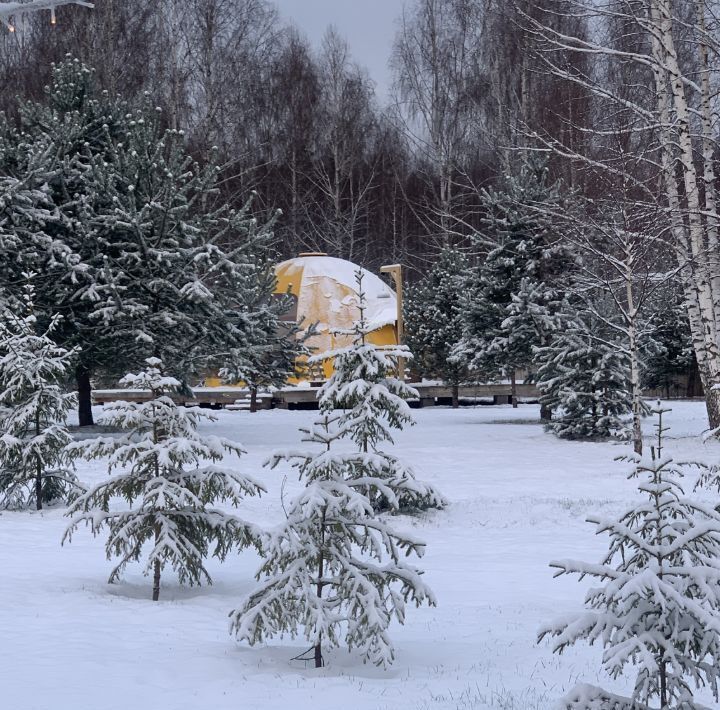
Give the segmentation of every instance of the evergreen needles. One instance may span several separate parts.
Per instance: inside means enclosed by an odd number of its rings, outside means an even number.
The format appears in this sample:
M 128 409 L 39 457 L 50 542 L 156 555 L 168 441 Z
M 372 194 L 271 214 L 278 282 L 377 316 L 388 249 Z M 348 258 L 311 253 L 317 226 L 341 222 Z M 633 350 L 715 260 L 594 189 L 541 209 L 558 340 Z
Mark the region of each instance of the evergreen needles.
M 32 283 L 33 274 L 25 274 L 24 301 L 19 307 L 23 313 L 19 316 L 5 307 L 0 315 L 0 507 L 19 508 L 34 504 L 39 511 L 44 504 L 70 497 L 80 489 L 72 467 L 72 455 L 66 447 L 72 442 L 65 423 L 69 411 L 76 405 L 76 395 L 63 391 L 61 384 L 68 376 L 76 354 L 55 344 L 51 338 L 61 318 L 55 316 L 44 330 L 39 330 L 33 304 L 34 290 Z
M 410 358 L 409 350 L 399 346 L 375 346 L 365 338 L 369 331 L 364 315 L 365 302 L 359 275 L 359 318 L 352 332 L 353 344 L 319 357 L 334 357 L 334 373 L 320 391 L 320 414 L 310 429 L 303 430 L 303 440 L 313 449 L 277 453 L 268 463 L 273 467 L 284 460 L 297 469 L 305 487 L 287 508 L 286 521 L 269 535 L 258 576 L 260 584 L 231 615 L 230 630 L 240 639 L 253 644 L 279 634 L 302 635 L 310 642 L 315 667 L 323 666 L 323 649 L 338 646 L 343 641 L 349 650 L 356 649 L 365 660 L 384 667 L 393 661 L 394 652 L 387 630 L 393 618 L 403 623 L 407 603 L 435 605 L 435 596 L 422 579 L 422 571 L 404 561 L 408 555 L 422 556 L 425 544 L 411 536 L 394 530 L 376 510 L 380 502 L 393 511 L 403 503 L 442 506 L 443 498 L 431 487 L 416 481 L 410 469 L 380 448 L 383 442 L 392 441 L 389 429 L 400 428 L 411 421 L 406 399 L 414 392 L 393 374 L 399 357 Z M 339 448 L 344 439 L 355 445 Z
M 214 419 L 202 410 L 178 406 L 170 396 L 181 386 L 178 380 L 162 374 L 162 364 L 157 358 L 149 358 L 144 372 L 126 376 L 122 382 L 129 389 L 150 390 L 151 398 L 144 402 L 116 402 L 107 406 L 100 421 L 106 425 L 121 427 L 125 431 L 120 437 L 104 437 L 71 445 L 71 450 L 89 459 L 109 457 L 109 472 L 117 468 L 122 471 L 88 491 L 75 502 L 67 514 L 73 518 L 62 540 L 69 540 L 77 527 L 84 521 L 96 535 L 104 528 L 108 529 L 107 556 L 121 558 L 108 579 L 111 583 L 117 580 L 128 563 L 140 559 L 145 543 L 151 545 L 145 567 L 145 574 L 153 573 L 153 600 L 158 600 L 162 568 L 169 564 L 178 575 L 180 582 L 189 584 L 212 583 L 203 561 L 211 553 L 222 560 L 233 547 L 259 546 L 260 533 L 254 525 L 213 507 L 216 502 L 227 501 L 236 507 L 245 495 L 259 495 L 265 488 L 253 479 L 218 465 L 226 452 L 239 455 L 244 452 L 239 445 L 220 437 L 198 434 L 197 428 L 202 419 Z M 111 509 L 111 500 L 116 497 L 124 499 L 129 506 L 125 509 Z
M 656 700 L 662 710 L 695 710 L 702 707 L 693 700 L 692 688 L 708 686 L 717 701 L 720 673 L 720 515 L 714 508 L 686 497 L 682 488 L 683 466 L 665 454 L 663 414 L 668 411 L 658 407 L 654 412 L 658 417 L 656 443 L 649 458 L 631 457 L 636 466 L 631 476 L 639 480 L 638 489 L 644 498 L 618 519 L 590 518 L 598 534 L 606 533 L 611 537 L 608 553 L 599 565 L 565 559 L 553 562 L 557 575 L 575 574 L 597 578 L 602 584 L 590 589 L 585 600 L 588 611 L 561 619 L 543 628 L 539 638 L 553 637 L 553 650 L 560 652 L 579 640 L 600 641 L 604 647 L 603 667 L 614 678 L 620 676 L 626 666 L 633 666 L 636 676 L 632 696 L 622 708 L 651 707 Z M 568 708 L 589 708 L 593 693 L 575 693 L 579 699 L 568 704 Z M 597 690 L 596 698 L 605 692 Z

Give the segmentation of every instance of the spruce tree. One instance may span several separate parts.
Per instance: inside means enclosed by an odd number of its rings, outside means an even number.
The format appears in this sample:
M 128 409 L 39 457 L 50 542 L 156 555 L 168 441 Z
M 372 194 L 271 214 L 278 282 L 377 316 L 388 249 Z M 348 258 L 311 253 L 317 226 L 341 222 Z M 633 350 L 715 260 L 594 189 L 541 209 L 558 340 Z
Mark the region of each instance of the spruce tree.
M 314 447 L 306 451 L 275 454 L 269 463 L 272 467 L 285 460 L 297 469 L 305 488 L 287 507 L 285 522 L 269 536 L 258 577 L 261 583 L 231 615 L 231 632 L 252 645 L 279 634 L 302 635 L 312 644 L 310 651 L 316 667 L 324 665 L 323 650 L 338 646 L 343 640 L 349 650 L 356 649 L 364 659 L 382 667 L 393 661 L 394 651 L 386 630 L 393 618 L 404 622 L 407 602 L 435 604 L 435 596 L 422 580 L 422 572 L 402 559 L 410 554 L 423 555 L 424 543 L 394 530 L 376 508 L 381 497 L 390 510 L 398 510 L 404 504 L 441 506 L 444 501 L 434 489 L 415 480 L 411 470 L 381 446 L 392 442 L 391 429 L 400 428 L 411 421 L 406 400 L 414 391 L 394 375 L 398 359 L 411 357 L 406 347 L 373 345 L 365 339 L 369 331 L 364 316 L 364 296 L 359 283 L 359 319 L 352 331 L 354 344 L 316 358 L 334 357 L 334 373 L 320 391 L 320 415 L 310 429 L 303 430 L 303 441 Z M 351 450 L 337 445 L 343 440 L 354 442 Z
M 0 493 L 3 507 L 19 508 L 34 504 L 39 511 L 45 504 L 70 499 L 81 490 L 74 472 L 71 453 L 66 449 L 72 440 L 66 425 L 66 417 L 77 401 L 75 395 L 64 391 L 63 386 L 71 370 L 76 354 L 55 344 L 52 337 L 58 325 L 59 316 L 53 317 L 45 328 L 41 327 L 34 312 L 32 274 L 25 274 L 24 303 L 19 308 L 20 314 L 5 307 L 0 315 Z
M 96 314 L 124 344 L 134 361 L 151 355 L 160 357 L 183 383 L 210 370 L 244 370 L 254 387 L 284 379 L 299 348 L 294 331 L 282 328 L 283 301 L 273 297 L 275 281 L 271 246 L 271 223 L 260 223 L 252 214 L 253 196 L 236 210 L 224 201 L 218 191 L 219 168 L 212 160 L 201 166 L 190 157 L 182 131 L 164 129 L 160 112 L 146 105 L 132 116 L 122 141 L 114 146 L 113 163 L 115 170 L 106 175 L 101 190 L 113 207 L 98 218 L 96 236 L 116 275 L 105 300 L 98 302 Z
M 289 298 L 275 296 L 271 299 L 266 298 L 268 288 L 263 279 L 271 280 L 274 292 L 276 281 L 273 271 L 256 277 L 257 300 L 254 305 L 245 309 L 243 313 L 243 329 L 247 336 L 244 341 L 224 352 L 217 353 L 213 359 L 222 380 L 232 384 L 243 383 L 250 390 L 250 412 L 257 411 L 258 393 L 286 386 L 289 378 L 301 376 L 305 369 L 306 362 L 300 355 L 308 356 L 309 352 L 303 343 L 316 332 L 313 323 L 301 330 L 301 325 L 280 320 L 281 315 L 290 308 Z M 249 283 L 248 292 L 253 288 Z
M 552 315 L 573 272 L 575 259 L 561 235 L 560 218 L 572 207 L 562 195 L 560 183 L 549 183 L 547 166 L 542 162 L 531 161 L 523 165 L 517 174 L 507 176 L 499 188 L 481 191 L 481 202 L 485 215 L 482 228 L 473 238 L 477 250 L 486 255 L 466 281 L 461 304 L 464 317 L 463 337 L 453 349 L 452 358 L 458 364 L 464 363 L 478 377 L 493 379 L 503 375 L 511 380 L 513 406 L 517 406 L 516 385 L 517 371 L 531 367 L 535 347 L 545 344 L 544 322 L 534 317 L 538 308 Z M 527 303 L 529 296 L 536 300 Z
M 536 349 L 537 382 L 541 405 L 552 412 L 552 418 L 545 427 L 564 439 L 601 439 L 610 437 L 627 438 L 628 429 L 624 418 L 633 410 L 629 384 L 629 366 L 619 344 L 613 344 L 613 339 L 619 335 L 606 327 L 606 323 L 588 311 L 580 309 L 574 314 L 566 313 L 558 315 L 557 326 L 548 345 Z
M 161 360 L 149 357 L 145 371 L 125 376 L 121 383 L 128 388 L 148 391 L 151 399 L 140 403 L 119 401 L 106 406 L 100 423 L 124 429 L 123 436 L 103 437 L 74 444 L 71 451 L 88 459 L 108 458 L 109 473 L 119 471 L 78 498 L 67 513 L 72 519 L 62 540 L 68 540 L 81 523 L 88 524 L 95 536 L 107 528 L 106 552 L 108 559 L 119 557 L 120 561 L 112 570 L 109 583 L 117 581 L 128 563 L 140 560 L 146 542 L 151 546 L 143 572 L 153 575 L 152 600 L 159 600 L 162 569 L 169 565 L 177 573 L 180 583 L 194 585 L 212 581 L 203 562 L 210 553 L 222 560 L 232 548 L 259 545 L 260 532 L 251 524 L 214 506 L 218 502 L 227 502 L 236 507 L 246 495 L 259 495 L 265 488 L 254 479 L 219 465 L 226 453 L 244 454 L 240 445 L 226 439 L 196 432 L 200 421 L 216 419 L 204 410 L 178 406 L 172 398 L 181 385 L 179 381 L 163 374 Z M 117 497 L 125 501 L 129 507 L 119 509 L 110 504 Z
M 99 175 L 112 170 L 112 145 L 122 134 L 127 107 L 119 100 L 104 93 L 96 86 L 93 71 L 77 59 L 68 58 L 53 67 L 51 80 L 43 101 L 23 103 L 20 107 L 20 125 L 7 141 L 9 148 L 1 156 L 2 170 L 43 190 L 50 217 L 12 252 L 3 252 L 0 257 L 4 270 L 2 287 L 11 295 L 17 282 L 12 275 L 13 267 L 36 271 L 36 310 L 47 317 L 56 312 L 63 316 L 53 336 L 58 344 L 70 349 L 79 348 L 75 372 L 79 395 L 79 419 L 81 425 L 92 424 L 90 381 L 92 374 L 104 368 L 118 368 L 120 374 L 130 363 L 124 356 L 127 349 L 118 345 L 116 332 L 97 314 L 97 302 L 109 296 L 109 284 L 115 280 L 111 262 L 98 242 L 94 217 L 108 206 L 99 183 Z
M 694 688 L 709 688 L 717 703 L 720 674 L 720 514 L 714 508 L 687 497 L 682 489 L 685 464 L 676 463 L 664 450 L 665 427 L 662 416 L 669 410 L 657 406 L 656 440 L 649 457 L 629 456 L 635 467 L 630 478 L 636 478 L 642 499 L 618 519 L 590 518 L 598 534 L 607 533 L 610 538 L 609 551 L 600 564 L 563 560 L 550 563 L 558 575 L 571 574 L 598 579 L 598 585 L 589 590 L 585 601 L 588 611 L 561 619 L 541 629 L 540 638 L 552 637 L 554 651 L 559 653 L 580 639 L 603 644 L 603 667 L 615 679 L 629 666 L 636 674 L 631 698 L 613 698 L 600 689 L 583 688 L 571 695 L 566 708 L 610 707 L 645 708 L 696 710 L 702 707 L 693 697 Z M 607 704 L 600 704 L 605 695 Z
M 688 317 L 684 305 L 684 300 L 678 284 L 670 282 L 656 292 L 649 305 L 648 330 L 645 346 L 646 353 L 642 378 L 644 387 L 663 390 L 666 397 L 670 397 L 673 389 L 683 377 L 690 377 L 697 368 L 692 342 Z
M 453 347 L 463 336 L 463 313 L 462 300 L 469 267 L 468 259 L 460 252 L 449 248 L 443 250 L 425 278 L 418 284 L 408 289 L 404 302 L 405 341 L 413 354 L 413 370 L 422 377 L 439 377 L 452 388 L 452 407 L 459 406 L 458 395 L 459 386 L 470 377 L 465 361 L 449 359 Z
M 20 131 L 2 131 L 10 137 L 0 143 L 1 168 L 24 185 L 48 217 L 24 230 L 29 239 L 14 239 L 18 248 L 0 252 L 0 286 L 13 295 L 19 269 L 39 272 L 36 308 L 45 315 L 58 311 L 63 317 L 54 336 L 65 348 L 80 347 L 77 370 L 81 425 L 92 423 L 90 400 L 92 375 L 115 377 L 141 365 L 148 356 L 159 356 L 183 383 L 241 358 L 254 363 L 261 380 L 276 363 L 257 354 L 271 348 L 276 354 L 282 304 L 274 299 L 270 223 L 259 223 L 252 215 L 252 199 L 236 210 L 227 204 L 219 192 L 219 171 L 214 150 L 202 166 L 190 156 L 183 131 L 167 130 L 162 112 L 147 100 L 134 111 L 97 87 L 92 70 L 71 57 L 55 67 L 45 101 L 22 105 Z M 291 351 L 296 341 L 289 335 L 280 350 Z

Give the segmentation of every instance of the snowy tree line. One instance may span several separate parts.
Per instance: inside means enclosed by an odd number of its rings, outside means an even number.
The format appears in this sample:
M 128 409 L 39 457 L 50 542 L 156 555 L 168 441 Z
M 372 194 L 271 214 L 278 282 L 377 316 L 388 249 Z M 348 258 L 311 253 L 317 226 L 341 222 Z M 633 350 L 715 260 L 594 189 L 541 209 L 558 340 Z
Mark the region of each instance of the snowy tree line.
M 678 60 L 688 98 L 690 143 L 673 156 L 662 147 L 682 144 L 659 127 L 682 128 L 683 98 L 672 99 L 673 59 L 652 46 L 653 13 L 640 3 L 613 11 L 613 2 L 587 7 L 563 1 L 501 3 L 494 0 L 416 0 L 400 18 L 393 54 L 394 83 L 388 107 L 380 108 L 369 77 L 353 61 L 342 38 L 331 30 L 316 53 L 296 31 L 283 25 L 273 7 L 262 0 L 167 0 L 148 7 L 128 2 L 119 7 L 101 0 L 93 12 L 70 6 L 62 8 L 63 33 L 53 33 L 41 15 L 28 15 L 16 34 L 3 36 L 6 84 L 18 89 L 4 94 L 10 127 L 24 124 L 15 93 L 38 97 L 47 78 L 47 61 L 70 49 L 96 67 L 96 84 L 113 97 L 119 92 L 131 111 L 146 103 L 145 91 L 162 110 L 159 126 L 183 131 L 189 152 L 202 167 L 217 165 L 216 189 L 224 201 L 241 211 L 253 196 L 253 212 L 261 224 L 273 219 L 277 247 L 289 257 L 301 250 L 321 250 L 371 266 L 390 260 L 407 263 L 412 282 L 427 274 L 444 250 L 461 250 L 476 271 L 488 259 L 495 276 L 476 286 L 475 299 L 463 285 L 464 309 L 475 311 L 475 330 L 487 326 L 495 330 L 487 352 L 480 336 L 465 341 L 467 360 L 476 372 L 497 373 L 511 380 L 533 359 L 526 335 L 538 325 L 516 311 L 511 320 L 500 318 L 509 299 L 528 306 L 530 282 L 521 293 L 517 275 L 494 287 L 503 274 L 504 248 L 497 241 L 499 207 L 489 195 L 534 202 L 512 192 L 512 180 L 522 181 L 529 153 L 543 153 L 548 185 L 558 192 L 555 205 L 545 200 L 540 216 L 583 264 L 577 280 L 584 318 L 571 320 L 573 332 L 607 330 L 595 343 L 611 350 L 621 345 L 630 403 L 637 424 L 643 383 L 668 388 L 679 369 L 700 380 L 712 401 L 714 346 L 706 340 L 714 314 L 705 304 L 713 286 L 713 209 L 711 159 L 701 176 L 694 164 L 678 186 L 664 181 L 661 165 L 678 165 L 689 144 L 697 157 L 711 156 L 713 110 L 704 83 L 691 79 L 698 66 L 715 71 L 713 2 L 689 0 L 668 4 L 669 39 L 688 49 Z M 688 314 L 692 354 L 680 338 L 651 353 L 647 346 L 649 322 L 667 338 L 672 328 L 657 321 L 667 300 L 682 302 Z M 590 394 L 577 407 L 596 411 L 605 431 L 615 430 L 614 416 L 627 405 L 620 401 L 603 406 Z M 453 365 L 444 357 L 445 376 L 455 385 L 467 362 Z M 618 381 L 608 373 L 599 376 L 598 389 L 611 395 Z M 608 289 L 606 303 L 587 303 L 591 290 Z M 685 200 L 694 175 L 701 205 Z M 657 96 L 655 105 L 639 88 L 651 84 Z M 658 274 L 672 282 L 666 290 L 650 280 Z M 497 361 L 498 352 L 510 349 L 514 363 Z M 587 352 L 588 363 L 604 363 L 603 354 Z M 494 316 L 484 305 L 498 298 Z M 693 226 L 686 240 L 681 224 Z
M 660 368 L 648 378 L 657 382 L 671 352 L 681 360 L 689 350 L 684 342 L 666 342 L 670 328 L 658 320 L 672 315 L 662 303 L 681 303 L 683 312 L 676 322 L 688 330 L 697 372 L 705 393 L 710 428 L 720 427 L 718 376 L 720 357 L 718 334 L 718 210 L 716 164 L 717 105 L 714 89 L 718 68 L 718 6 L 714 0 L 652 0 L 648 2 L 551 0 L 513 5 L 514 27 L 523 50 L 522 70 L 514 115 L 522 120 L 504 122 L 510 131 L 507 175 L 517 178 L 528 155 L 543 155 L 551 171 L 551 184 L 562 177 L 562 197 L 572 208 L 545 203 L 530 210 L 553 222 L 553 228 L 580 259 L 573 285 L 567 332 L 577 334 L 576 342 L 564 355 L 562 344 L 536 343 L 553 364 L 540 362 L 548 391 L 567 382 L 565 406 L 590 411 L 606 430 L 615 428 L 614 417 L 629 406 L 633 416 L 633 437 L 638 445 L 643 363 Z M 535 105 L 522 102 L 529 87 L 522 80 L 525 71 L 533 71 L 533 89 L 546 87 L 543 81 L 558 81 L 574 97 L 558 102 L 559 110 L 567 109 L 562 132 L 535 122 Z M 491 244 L 482 248 L 483 232 L 494 207 L 488 197 L 497 187 L 480 187 L 479 224 L 468 225 L 462 237 L 481 247 L 471 256 L 479 262 L 478 271 L 503 243 L 491 235 Z M 599 380 L 590 388 L 580 382 L 570 383 L 581 362 L 598 371 Z M 512 344 L 499 333 L 490 343 L 508 348 L 505 369 L 513 365 L 508 351 Z M 482 344 L 469 344 L 470 363 L 479 366 L 474 353 L 484 352 Z M 648 337 L 662 347 L 655 354 L 643 353 Z M 516 311 L 531 302 L 518 289 Z M 480 322 L 493 310 L 481 307 Z M 597 401 L 597 393 L 607 393 L 604 404 Z M 480 287 L 491 294 L 491 283 Z M 493 328 L 492 318 L 483 327 Z
M 619 210 L 599 213 L 595 203 L 551 180 L 545 160 L 531 159 L 499 186 L 482 191 L 481 197 L 485 214 L 480 229 L 469 237 L 482 258 L 472 259 L 456 249 L 445 249 L 428 274 L 408 290 L 405 313 L 408 343 L 415 354 L 413 368 L 419 376 L 439 377 L 454 387 L 456 407 L 459 384 L 503 380 L 510 382 L 513 404 L 517 407 L 516 384 L 520 377 L 538 384 L 543 417 L 551 430 L 563 437 L 588 439 L 630 435 L 639 453 L 642 445 L 641 417 L 647 412 L 642 396 L 648 388 L 669 388 L 673 381 L 692 372 L 695 365 L 689 324 L 682 307 L 682 283 L 664 244 L 653 238 L 644 225 L 633 224 Z
M 68 52 L 96 70 L 97 85 L 135 105 L 148 92 L 162 109 L 165 126 L 185 131 L 192 155 L 202 162 L 214 145 L 222 171 L 219 186 L 227 200 L 239 208 L 255 190 L 257 206 L 269 217 L 279 208 L 283 213 L 275 228 L 286 257 L 302 251 L 323 251 L 372 267 L 397 261 L 421 269 L 449 239 L 464 242 L 469 230 L 479 225 L 479 195 L 481 188 L 495 183 L 515 160 L 512 147 L 526 143 L 517 130 L 526 125 L 558 140 L 570 132 L 580 138 L 570 119 L 590 121 L 591 94 L 562 78 L 539 74 L 531 51 L 532 37 L 520 27 L 514 3 L 491 0 L 414 0 L 399 18 L 393 52 L 390 96 L 379 97 L 367 72 L 355 62 L 343 37 L 329 28 L 321 47 L 314 49 L 296 29 L 284 23 L 270 0 L 160 0 L 151 3 L 98 0 L 93 11 L 70 5 L 58 9 L 58 28 L 51 27 L 44 12 L 17 19 L 15 33 L 0 33 L 0 108 L 15 119 L 18 113 L 17 97 L 39 100 L 50 77 L 49 62 L 60 63 Z M 552 171 L 575 187 L 582 183 L 562 160 L 552 160 Z

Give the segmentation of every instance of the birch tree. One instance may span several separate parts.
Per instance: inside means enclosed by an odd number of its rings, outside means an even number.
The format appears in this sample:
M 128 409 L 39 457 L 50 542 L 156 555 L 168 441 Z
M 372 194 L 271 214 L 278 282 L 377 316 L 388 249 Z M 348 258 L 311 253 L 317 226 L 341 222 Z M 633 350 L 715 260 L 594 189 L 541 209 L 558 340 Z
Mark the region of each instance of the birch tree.
M 419 0 L 403 13 L 393 55 L 399 113 L 407 132 L 428 168 L 428 177 L 434 197 L 435 223 L 441 245 L 447 241 L 451 227 L 451 217 L 455 211 L 455 189 L 459 174 L 465 167 L 463 158 L 475 132 L 473 117 L 477 108 L 475 88 L 478 81 L 480 6 L 475 0 Z
M 551 151 L 582 166 L 590 174 L 611 176 L 632 187 L 632 207 L 642 211 L 651 206 L 665 215 L 661 234 L 674 254 L 682 281 L 696 357 L 706 397 L 710 427 L 720 427 L 720 390 L 712 388 L 720 381 L 720 351 L 718 345 L 718 325 L 720 321 L 720 270 L 718 266 L 718 215 L 713 153 L 712 78 L 717 69 L 717 43 L 708 24 L 710 2 L 702 0 L 674 4 L 667 0 L 651 0 L 627 3 L 616 0 L 545 0 L 539 16 L 524 15 L 527 29 L 541 40 L 541 51 L 535 54 L 545 72 L 576 83 L 591 92 L 595 100 L 594 148 L 618 136 L 617 115 L 625 117 L 621 135 L 637 160 L 632 170 L 594 149 L 580 151 L 558 140 L 549 140 L 537 134 L 532 136 L 538 149 Z M 561 32 L 554 21 L 557 16 L 583 18 L 592 31 L 586 34 Z M 585 55 L 595 59 L 595 69 L 584 73 L 567 69 L 567 58 Z M 633 68 L 633 81 L 619 84 L 609 81 L 613 74 L 621 76 L 628 66 Z M 640 148 L 639 136 L 647 139 Z M 644 83 L 650 91 L 638 90 Z

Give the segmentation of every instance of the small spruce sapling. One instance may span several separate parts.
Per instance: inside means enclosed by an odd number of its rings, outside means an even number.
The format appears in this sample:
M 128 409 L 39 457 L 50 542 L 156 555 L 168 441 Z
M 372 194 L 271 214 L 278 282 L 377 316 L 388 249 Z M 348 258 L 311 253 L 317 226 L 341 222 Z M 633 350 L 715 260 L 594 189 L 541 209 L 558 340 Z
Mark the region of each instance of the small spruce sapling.
M 381 442 L 392 442 L 389 431 L 411 422 L 406 400 L 414 391 L 392 374 L 399 358 L 410 358 L 408 349 L 396 346 L 375 346 L 366 340 L 368 329 L 364 316 L 365 301 L 360 282 L 360 320 L 353 330 L 354 344 L 317 357 L 334 357 L 334 373 L 320 390 L 320 415 L 309 429 L 301 430 L 311 450 L 275 454 L 267 463 L 272 467 L 285 460 L 298 470 L 305 487 L 287 508 L 285 522 L 269 535 L 258 577 L 262 582 L 231 615 L 230 632 L 251 645 L 285 632 L 294 638 L 299 632 L 310 642 L 315 668 L 324 665 L 323 650 L 339 646 L 343 639 L 349 650 L 356 649 L 365 660 L 384 667 L 393 661 L 394 651 L 387 630 L 393 617 L 403 624 L 407 603 L 436 605 L 435 596 L 422 579 L 422 571 L 404 561 L 404 556 L 424 554 L 424 544 L 409 535 L 395 531 L 377 511 L 374 504 L 381 496 L 390 510 L 398 510 L 402 500 L 421 506 L 442 506 L 443 498 L 431 487 L 416 481 L 410 469 L 379 448 Z M 340 440 L 351 440 L 356 446 L 337 450 Z
M 220 501 L 237 506 L 245 495 L 258 495 L 265 490 L 259 482 L 219 465 L 226 453 L 240 455 L 245 452 L 239 445 L 226 439 L 196 432 L 202 419 L 213 421 L 215 417 L 198 408 L 179 407 L 171 397 L 182 386 L 179 381 L 163 374 L 161 360 L 148 357 L 146 369 L 139 374 L 129 374 L 120 382 L 124 387 L 151 391 L 150 400 L 138 403 L 118 401 L 106 406 L 100 420 L 102 424 L 123 428 L 126 433 L 119 437 L 104 437 L 73 444 L 72 450 L 88 459 L 109 457 L 109 471 L 123 470 L 80 496 L 68 512 L 72 519 L 63 539 L 68 541 L 81 522 L 88 524 L 96 536 L 105 527 L 109 532 L 106 547 L 107 558 L 119 557 L 120 561 L 112 570 L 109 582 L 116 582 L 127 564 L 140 559 L 145 543 L 151 546 L 144 572 L 153 575 L 153 601 L 159 600 L 161 572 L 169 564 L 178 575 L 180 583 L 199 584 L 212 581 L 203 563 L 214 543 L 213 555 L 222 560 L 233 547 L 259 546 L 261 533 L 252 524 L 210 506 Z M 111 502 L 117 496 L 130 504 L 126 509 L 111 509 Z
M 76 404 L 76 394 L 65 392 L 61 384 L 71 372 L 76 353 L 56 345 L 51 338 L 61 318 L 54 316 L 45 330 L 39 333 L 33 306 L 34 289 L 29 280 L 32 275 L 24 274 L 28 280 L 24 289 L 22 309 L 25 315 L 17 315 L 6 308 L 0 315 L 0 494 L 0 507 L 19 508 L 35 505 L 39 511 L 45 504 L 60 500 L 69 501 L 81 488 L 74 473 L 71 454 L 67 447 L 73 441 L 66 425 L 67 416 Z
M 551 563 L 558 575 L 573 574 L 597 578 L 602 584 L 589 590 L 585 602 L 589 610 L 557 621 L 541 629 L 539 638 L 553 637 L 553 651 L 560 653 L 578 640 L 603 643 L 603 668 L 615 679 L 629 666 L 635 668 L 636 678 L 631 698 L 610 696 L 603 690 L 582 685 L 567 698 L 565 708 L 612 707 L 627 709 L 658 707 L 662 709 L 698 710 L 703 707 L 693 699 L 693 688 L 708 687 L 717 702 L 720 673 L 720 514 L 711 507 L 686 497 L 681 485 L 683 465 L 664 454 L 664 415 L 668 410 L 657 406 L 657 437 L 648 459 L 636 455 L 626 458 L 636 464 L 630 477 L 640 479 L 638 489 L 646 498 L 617 519 L 589 518 L 598 532 L 610 535 L 610 549 L 600 565 L 565 559 Z M 611 697 L 616 705 L 600 705 L 604 696 Z

